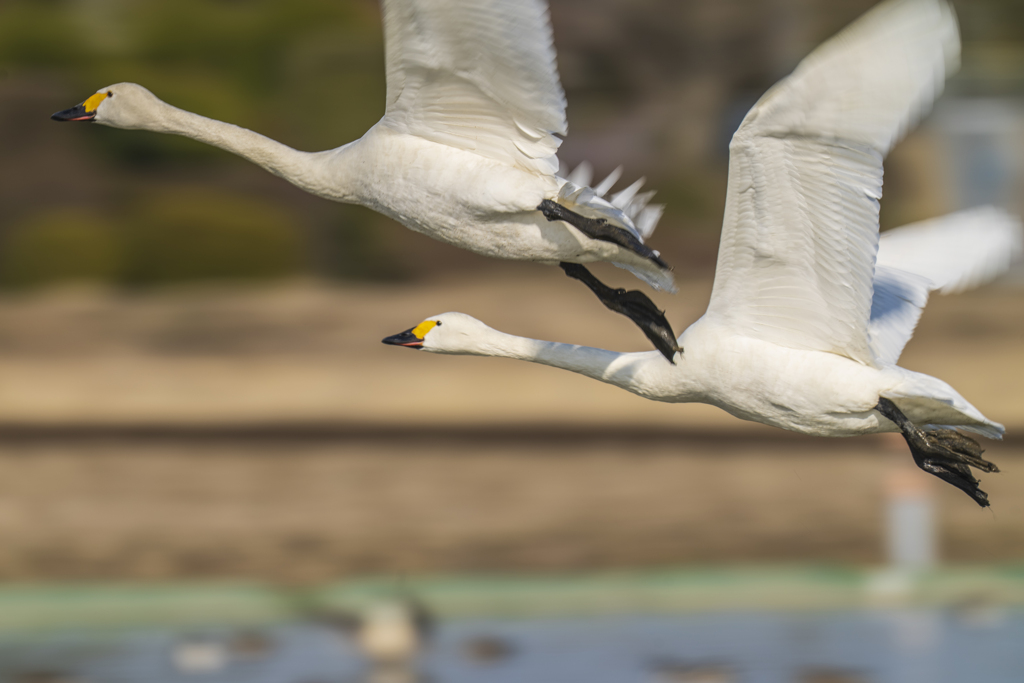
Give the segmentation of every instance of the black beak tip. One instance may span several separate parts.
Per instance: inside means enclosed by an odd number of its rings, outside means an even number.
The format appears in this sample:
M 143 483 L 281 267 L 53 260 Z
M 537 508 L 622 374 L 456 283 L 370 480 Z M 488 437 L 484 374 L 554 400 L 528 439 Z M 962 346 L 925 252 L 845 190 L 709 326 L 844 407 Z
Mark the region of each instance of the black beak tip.
M 413 334 L 412 328 L 401 333 L 389 336 L 383 339 L 382 343 L 389 345 L 401 346 L 410 348 L 421 349 L 423 344 L 423 340 Z
M 51 115 L 51 119 L 55 121 L 65 122 L 70 121 L 91 121 L 95 118 L 95 114 L 87 112 L 82 104 L 75 107 L 57 112 Z

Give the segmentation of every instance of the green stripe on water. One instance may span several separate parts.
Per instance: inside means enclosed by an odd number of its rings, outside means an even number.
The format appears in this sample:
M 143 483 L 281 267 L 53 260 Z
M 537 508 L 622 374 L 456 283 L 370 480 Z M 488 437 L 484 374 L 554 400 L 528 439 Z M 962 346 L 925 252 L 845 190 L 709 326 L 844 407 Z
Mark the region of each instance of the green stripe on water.
M 299 619 L 334 610 L 358 610 L 377 601 L 412 595 L 441 617 L 525 617 L 628 613 L 670 613 L 725 610 L 833 610 L 896 605 L 944 606 L 973 605 L 1024 606 L 1024 566 L 947 568 L 914 574 L 826 567 L 714 568 L 572 576 L 487 576 L 349 580 L 321 586 L 299 588 L 250 583 L 109 584 L 97 585 L 8 585 L 0 588 L 0 631 L 12 633 L 41 630 L 201 624 L 253 624 Z

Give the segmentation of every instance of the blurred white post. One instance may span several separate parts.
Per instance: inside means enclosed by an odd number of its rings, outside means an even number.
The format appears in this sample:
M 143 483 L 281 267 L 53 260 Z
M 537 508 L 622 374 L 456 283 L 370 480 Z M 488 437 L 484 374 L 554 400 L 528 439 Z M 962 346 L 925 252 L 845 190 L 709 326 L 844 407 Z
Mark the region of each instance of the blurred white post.
M 887 503 L 886 519 L 887 529 L 887 553 L 890 569 L 917 571 L 932 568 L 937 562 L 937 533 L 936 512 L 928 475 L 916 469 L 901 466 L 889 472 L 886 483 Z

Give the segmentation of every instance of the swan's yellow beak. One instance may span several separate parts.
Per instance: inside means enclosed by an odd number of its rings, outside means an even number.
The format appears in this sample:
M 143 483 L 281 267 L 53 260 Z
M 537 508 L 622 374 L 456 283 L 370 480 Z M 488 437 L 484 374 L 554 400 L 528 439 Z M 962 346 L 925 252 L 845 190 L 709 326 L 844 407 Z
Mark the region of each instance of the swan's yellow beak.
M 381 341 L 385 344 L 401 346 L 419 349 L 423 347 L 423 341 L 427 333 L 437 325 L 437 321 L 428 320 L 421 323 L 415 327 L 400 333 L 385 338 Z
M 101 102 L 105 100 L 109 95 L 108 93 L 96 93 L 80 104 L 68 109 L 52 114 L 51 119 L 58 121 L 91 121 L 95 118 L 96 112 Z

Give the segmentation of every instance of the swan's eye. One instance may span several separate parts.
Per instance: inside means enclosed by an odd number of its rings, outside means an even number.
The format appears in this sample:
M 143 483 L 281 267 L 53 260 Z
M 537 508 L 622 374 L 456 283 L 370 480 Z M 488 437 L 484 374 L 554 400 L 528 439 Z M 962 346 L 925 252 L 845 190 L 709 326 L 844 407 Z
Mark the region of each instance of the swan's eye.
M 111 98 L 115 95 L 114 94 L 112 91 L 108 91 L 107 93 L 107 97 L 110 98 Z
M 438 327 L 442 325 L 442 323 L 441 321 L 437 321 L 436 323 L 436 327 L 437 325 Z

